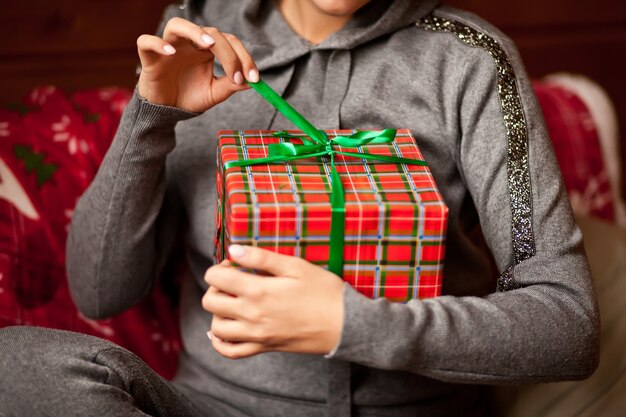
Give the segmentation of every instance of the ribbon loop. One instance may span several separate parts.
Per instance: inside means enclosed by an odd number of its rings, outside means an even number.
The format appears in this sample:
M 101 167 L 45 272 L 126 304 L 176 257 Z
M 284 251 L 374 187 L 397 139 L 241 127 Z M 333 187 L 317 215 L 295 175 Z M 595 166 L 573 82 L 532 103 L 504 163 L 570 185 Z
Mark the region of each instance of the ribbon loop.
M 269 156 L 275 156 L 279 155 L 286 156 L 295 156 L 308 155 L 320 152 L 325 150 L 326 146 L 324 145 L 300 145 L 294 144 L 290 142 L 281 143 L 273 144 L 269 145 Z
M 368 144 L 380 144 L 389 143 L 395 140 L 395 138 L 397 131 L 394 129 L 385 129 L 381 131 L 359 131 L 349 136 L 338 136 L 332 139 L 333 142 L 343 147 L 359 147 Z

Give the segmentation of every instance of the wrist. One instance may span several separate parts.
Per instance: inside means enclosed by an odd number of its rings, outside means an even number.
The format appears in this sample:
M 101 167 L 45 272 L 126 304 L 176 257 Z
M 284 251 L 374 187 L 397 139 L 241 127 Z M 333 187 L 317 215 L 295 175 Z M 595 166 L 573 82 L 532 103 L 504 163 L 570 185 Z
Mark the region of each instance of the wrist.
M 333 294 L 332 301 L 328 310 L 329 313 L 327 331 L 325 335 L 322 350 L 324 354 L 329 354 L 336 350 L 336 349 L 340 343 L 342 331 L 344 324 L 344 290 L 346 283 L 342 280 L 338 280 L 332 292 Z
M 162 88 L 157 85 L 152 85 L 150 82 L 146 81 L 140 76 L 136 87 L 137 95 L 145 101 L 151 104 L 170 107 L 176 107 L 176 100 L 169 98 L 170 94 L 164 93 Z
M 141 107 L 145 113 L 144 114 L 149 116 L 155 123 L 160 125 L 165 124 L 175 124 L 180 121 L 186 120 L 197 116 L 201 114 L 171 105 L 156 103 L 143 96 L 138 85 L 137 85 L 134 93 Z

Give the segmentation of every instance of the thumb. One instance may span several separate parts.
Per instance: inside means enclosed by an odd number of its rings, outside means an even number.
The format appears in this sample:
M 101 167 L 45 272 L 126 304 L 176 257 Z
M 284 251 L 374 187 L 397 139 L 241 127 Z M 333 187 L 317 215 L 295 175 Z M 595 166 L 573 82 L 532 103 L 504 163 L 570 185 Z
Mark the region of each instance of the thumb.
M 243 267 L 267 272 L 273 275 L 278 276 L 296 277 L 301 275 L 302 273 L 310 264 L 303 259 L 278 253 L 252 246 L 232 245 L 229 248 L 230 259 Z
M 245 82 L 241 84 L 237 84 L 233 82 L 227 77 L 215 77 L 211 85 L 211 95 L 214 101 L 213 105 L 219 104 L 227 99 L 236 92 L 248 89 L 251 87 Z

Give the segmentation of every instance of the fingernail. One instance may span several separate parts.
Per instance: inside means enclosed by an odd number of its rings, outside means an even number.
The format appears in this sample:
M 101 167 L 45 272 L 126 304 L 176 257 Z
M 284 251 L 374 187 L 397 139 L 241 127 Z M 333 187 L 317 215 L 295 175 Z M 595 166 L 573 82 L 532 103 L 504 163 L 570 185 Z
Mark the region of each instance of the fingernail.
M 207 334 L 209 340 L 212 340 L 212 332 L 210 331 L 208 331 Z
M 249 81 L 255 83 L 259 81 L 260 77 L 259 78 L 259 73 L 257 70 L 253 69 L 249 71 L 248 77 Z
M 239 71 L 237 71 L 234 76 L 234 82 L 237 84 L 242 84 L 243 82 L 243 76 L 241 72 Z
M 245 246 L 234 244 L 236 245 L 231 245 L 229 248 L 229 254 L 234 258 L 240 258 L 244 256 L 246 252 L 246 250 Z
M 175 53 L 176 51 L 174 47 L 170 45 L 165 45 L 163 48 L 164 51 L 169 55 L 171 55 Z
M 203 43 L 209 46 L 215 44 L 215 40 L 209 35 L 207 34 L 205 34 L 201 36 L 201 39 Z

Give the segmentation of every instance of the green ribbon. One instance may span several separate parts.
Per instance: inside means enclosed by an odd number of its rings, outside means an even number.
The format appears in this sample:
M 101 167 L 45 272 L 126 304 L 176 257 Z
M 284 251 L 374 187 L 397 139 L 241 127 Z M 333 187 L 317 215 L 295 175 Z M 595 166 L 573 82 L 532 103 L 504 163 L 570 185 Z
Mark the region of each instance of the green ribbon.
M 256 83 L 247 83 L 281 113 L 308 136 L 295 136 L 282 131 L 275 133 L 276 137 L 287 139 L 301 139 L 304 144 L 296 144 L 289 142 L 270 144 L 268 157 L 225 162 L 223 166 L 223 196 L 226 192 L 225 187 L 226 170 L 235 167 L 245 167 L 255 165 L 282 162 L 288 162 L 294 160 L 326 156 L 330 158 L 331 176 L 331 230 L 330 241 L 329 270 L 339 276 L 343 276 L 343 260 L 345 229 L 345 194 L 341 179 L 335 167 L 335 155 L 342 155 L 357 158 L 387 162 L 397 164 L 408 164 L 426 166 L 426 162 L 422 160 L 392 156 L 336 150 L 334 146 L 358 148 L 365 145 L 390 143 L 395 140 L 396 129 L 385 129 L 381 131 L 359 131 L 349 136 L 339 136 L 329 139 L 324 131 L 317 129 L 268 85 L 262 80 Z M 226 256 L 224 251 L 225 232 L 224 228 L 225 202 L 222 202 L 221 209 L 222 223 L 220 235 L 222 256 Z

